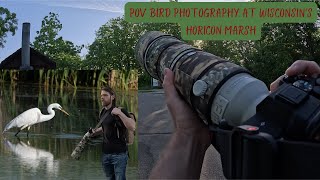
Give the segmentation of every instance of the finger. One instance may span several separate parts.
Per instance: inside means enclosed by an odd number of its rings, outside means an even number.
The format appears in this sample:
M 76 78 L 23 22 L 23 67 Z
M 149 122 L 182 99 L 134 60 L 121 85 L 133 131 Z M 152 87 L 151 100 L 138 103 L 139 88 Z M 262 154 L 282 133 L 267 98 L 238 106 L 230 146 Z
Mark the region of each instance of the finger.
M 176 118 L 176 114 L 177 108 L 175 108 L 174 107 L 177 102 L 179 103 L 179 97 L 174 85 L 174 74 L 170 69 L 166 68 L 165 68 L 164 72 L 165 76 L 164 77 L 163 86 L 165 94 L 165 100 L 169 111 L 173 118 L 174 127 L 177 127 Z M 182 108 L 180 107 L 182 106 L 178 107 L 178 108 Z
M 165 67 L 164 74 L 165 74 L 163 84 L 165 94 L 166 98 L 166 100 L 170 101 L 173 97 L 177 97 L 178 94 L 175 88 L 174 83 L 174 74 L 170 69 L 166 68 Z
M 275 81 L 270 84 L 270 92 L 273 92 L 278 88 L 280 80 L 284 78 L 283 77 L 286 75 L 283 75 L 281 76 L 275 80 Z
M 289 76 L 298 75 L 303 74 L 311 76 L 312 75 L 316 74 L 320 74 L 320 68 L 318 64 L 316 62 L 312 61 L 301 60 L 297 60 L 287 69 L 285 73 Z

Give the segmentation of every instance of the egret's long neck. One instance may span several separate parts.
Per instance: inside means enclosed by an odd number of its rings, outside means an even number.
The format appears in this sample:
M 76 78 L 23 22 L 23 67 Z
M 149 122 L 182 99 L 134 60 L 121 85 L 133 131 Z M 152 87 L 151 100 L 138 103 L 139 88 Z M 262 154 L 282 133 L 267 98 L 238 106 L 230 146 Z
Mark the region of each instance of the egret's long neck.
M 50 104 L 47 110 L 49 114 L 47 115 L 42 115 L 40 118 L 40 122 L 42 122 L 50 120 L 55 116 L 55 112 Z

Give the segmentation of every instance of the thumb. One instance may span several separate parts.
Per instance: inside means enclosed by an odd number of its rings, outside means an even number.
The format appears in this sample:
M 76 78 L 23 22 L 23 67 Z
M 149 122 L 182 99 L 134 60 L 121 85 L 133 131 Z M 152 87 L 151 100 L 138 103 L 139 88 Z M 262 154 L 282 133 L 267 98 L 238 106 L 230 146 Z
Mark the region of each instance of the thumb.
M 278 77 L 275 81 L 270 84 L 270 92 L 274 92 L 278 87 L 281 80 L 282 79 L 283 79 L 285 75 L 281 75 L 283 76 Z

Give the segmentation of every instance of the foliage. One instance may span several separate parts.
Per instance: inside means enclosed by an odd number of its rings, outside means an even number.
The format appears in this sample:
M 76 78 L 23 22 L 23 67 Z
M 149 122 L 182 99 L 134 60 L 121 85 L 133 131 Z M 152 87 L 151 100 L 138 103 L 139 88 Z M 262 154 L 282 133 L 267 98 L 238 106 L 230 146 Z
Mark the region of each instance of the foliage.
M 147 89 L 151 88 L 151 81 L 152 77 L 144 71 L 140 73 L 139 76 L 139 82 L 138 80 L 139 89 Z
M 82 61 L 81 60 L 79 55 L 75 55 L 64 53 L 59 53 L 54 56 L 54 57 L 56 61 L 58 69 L 66 68 L 71 69 L 79 69 L 81 66 Z
M 204 41 L 202 45 L 203 50 L 211 53 L 217 56 L 224 58 L 233 62 L 233 63 L 240 64 L 244 61 L 241 60 L 248 58 L 246 57 L 255 51 L 254 46 L 255 43 L 252 41 L 229 41 L 223 40 L 225 41 Z
M 300 59 L 311 60 L 315 61 L 319 63 L 320 56 L 320 52 L 318 48 L 320 44 L 320 37 L 319 30 L 315 28 L 314 24 L 308 24 L 304 23 L 302 24 L 280 24 L 282 25 L 269 24 L 264 27 L 262 32 L 263 34 L 261 39 L 255 43 L 256 53 L 252 53 L 245 62 L 245 66 L 255 74 L 256 74 L 258 78 L 264 81 L 268 84 L 272 82 L 276 78 L 285 72 L 286 68 L 292 64 L 296 60 Z
M 88 54 L 86 58 L 85 66 L 90 69 L 94 68 L 99 69 L 103 67 L 107 69 L 127 70 L 134 69 L 141 69 L 134 55 L 134 49 L 137 42 L 141 35 L 148 31 L 156 30 L 174 34 L 175 35 L 179 35 L 179 29 L 177 25 L 166 23 L 157 24 L 151 23 L 144 23 L 136 24 L 125 21 L 123 17 L 117 17 L 119 18 L 112 19 L 102 26 L 97 30 L 95 41 L 89 46 L 89 50 Z
M 49 15 L 44 17 L 41 27 L 40 31 L 36 31 L 37 35 L 33 43 L 33 47 L 56 62 L 58 69 L 68 68 L 73 69 L 78 69 L 81 64 L 81 59 L 79 54 L 84 45 L 79 46 L 75 45 L 71 42 L 63 39 L 61 36 L 59 38 L 58 34 L 62 29 L 62 24 L 61 24 L 57 14 L 50 12 Z
M 179 25 L 175 23 L 140 23 L 141 34 L 143 34 L 148 31 L 160 31 L 165 33 L 174 35 L 175 36 L 180 39 L 181 39 L 181 34 L 180 25 Z
M 37 83 L 44 86 L 46 88 L 55 88 L 61 90 L 61 91 L 68 88 L 76 89 L 78 87 L 96 87 L 97 89 L 101 89 L 101 87 L 107 85 L 111 87 L 116 90 L 138 90 L 138 74 L 137 70 L 132 70 L 124 72 L 119 71 L 115 70 L 108 72 L 104 70 L 74 70 L 70 69 L 56 70 L 42 70 L 36 71 L 29 71 L 7 70 L 0 70 L 0 83 L 6 82 L 10 82 L 13 84 L 24 82 L 25 83 Z
M 320 48 L 316 48 L 320 46 L 320 32 L 317 26 L 312 23 L 296 23 L 294 24 L 265 24 L 262 28 L 262 35 L 260 40 L 256 41 L 205 41 L 203 44 L 203 49 L 218 56 L 228 59 L 237 64 L 242 65 L 252 72 L 255 77 L 263 81 L 267 84 L 269 84 L 275 80 L 278 76 L 282 75 L 289 66 L 296 60 L 301 59 L 316 61 L 318 64 L 320 61 Z
M 7 8 L 4 8 L 0 6 L 0 48 L 3 48 L 6 42 L 5 38 L 7 37 L 7 33 L 12 33 L 10 34 L 15 35 L 15 33 L 17 29 L 17 22 L 16 15 L 15 13 L 11 13 Z
M 178 24 L 166 23 L 142 23 L 136 24 L 125 21 L 123 17 L 119 17 L 114 19 L 109 20 L 107 23 L 100 27 L 96 34 L 95 41 L 89 46 L 88 56 L 87 54 L 86 59 L 83 64 L 86 69 L 105 69 L 109 70 L 114 69 L 123 71 L 128 72 L 131 70 L 138 69 L 139 73 L 139 86 L 143 85 L 149 85 L 150 83 L 148 75 L 144 71 L 137 61 L 135 57 L 134 52 L 135 46 L 138 40 L 145 32 L 150 31 L 161 31 L 167 33 L 172 34 L 180 38 L 180 28 Z
M 104 68 L 109 70 L 112 69 L 123 70 L 136 69 L 138 66 L 137 62 L 134 59 L 134 46 L 139 35 L 137 27 L 130 23 L 123 20 L 123 18 L 117 17 L 119 18 L 112 19 L 105 24 L 100 27 L 96 33 L 96 37 L 94 42 L 89 46 L 89 50 L 88 54 L 84 63 L 85 67 L 91 69 L 99 69 Z

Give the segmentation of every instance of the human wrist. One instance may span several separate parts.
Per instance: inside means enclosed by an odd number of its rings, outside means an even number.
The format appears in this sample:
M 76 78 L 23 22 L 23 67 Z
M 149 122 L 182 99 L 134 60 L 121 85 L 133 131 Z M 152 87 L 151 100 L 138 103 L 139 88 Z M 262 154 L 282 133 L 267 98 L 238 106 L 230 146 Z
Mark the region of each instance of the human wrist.
M 176 130 L 172 135 L 166 147 L 164 152 L 160 155 L 160 161 L 152 171 L 150 179 L 191 179 L 199 179 L 201 171 L 203 161 L 206 151 L 210 144 L 209 141 L 209 133 L 199 133 L 201 134 L 191 133 L 183 130 L 183 131 Z
M 179 136 L 183 135 L 191 137 L 191 136 L 195 138 L 199 138 L 201 140 L 207 141 L 206 140 L 210 141 L 211 139 L 209 128 L 207 127 L 203 124 L 200 125 L 195 127 L 185 128 L 177 128 L 175 129 L 175 133 Z
M 193 141 L 197 144 L 204 147 L 205 150 L 204 151 L 208 148 L 211 143 L 211 136 L 210 132 L 208 128 L 203 128 L 199 129 L 176 129 L 176 130 L 173 135 L 174 140 L 175 139 L 184 141 L 184 139 Z

